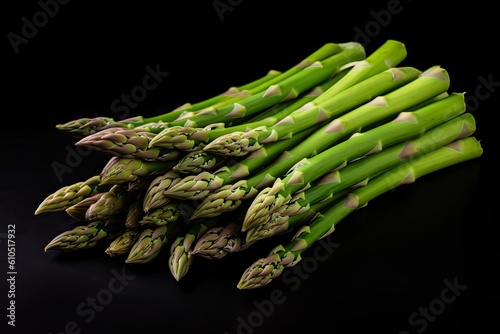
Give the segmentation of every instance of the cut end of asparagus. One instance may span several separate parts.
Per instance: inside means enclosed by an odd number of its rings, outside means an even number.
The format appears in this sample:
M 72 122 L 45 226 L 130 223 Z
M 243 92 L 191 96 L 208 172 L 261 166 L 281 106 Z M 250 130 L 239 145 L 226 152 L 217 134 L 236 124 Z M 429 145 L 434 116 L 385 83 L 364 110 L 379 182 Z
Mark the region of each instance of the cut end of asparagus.
M 421 74 L 419 75 L 422 77 L 426 77 L 438 79 L 446 82 L 450 80 L 449 74 L 445 69 L 438 65 L 435 65 L 426 70 Z

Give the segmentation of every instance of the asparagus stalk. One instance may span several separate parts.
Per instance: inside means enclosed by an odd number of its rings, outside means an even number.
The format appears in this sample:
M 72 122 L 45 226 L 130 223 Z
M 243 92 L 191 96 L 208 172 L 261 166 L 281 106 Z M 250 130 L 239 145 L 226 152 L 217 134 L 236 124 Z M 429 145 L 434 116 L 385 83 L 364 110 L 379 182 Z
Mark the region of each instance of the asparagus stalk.
M 446 70 L 438 66 L 433 66 L 425 71 L 414 80 L 384 95 L 378 96 L 367 103 L 339 117 L 324 125 L 318 130 L 314 132 L 300 144 L 285 152 L 272 163 L 246 179 L 242 179 L 233 184 L 228 184 L 213 191 L 203 199 L 191 218 L 196 219 L 206 217 L 213 217 L 222 213 L 234 210 L 245 200 L 253 199 L 259 191 L 270 185 L 278 178 L 284 175 L 295 165 L 303 159 L 316 155 L 335 145 L 340 141 L 363 128 L 372 126 L 377 123 L 384 122 L 398 113 L 412 108 L 420 104 L 425 104 L 446 92 L 449 87 L 450 79 Z
M 405 44 L 399 41 L 390 39 L 385 42 L 365 59 L 357 62 L 355 64 L 350 70 L 348 74 L 337 83 L 332 88 L 328 90 L 328 94 L 322 95 L 315 99 L 315 103 L 321 104 L 336 95 L 350 87 L 374 75 L 399 65 L 407 56 L 407 50 Z
M 123 226 L 122 216 L 118 215 L 110 218 L 105 221 L 94 221 L 84 225 L 77 226 L 58 235 L 47 244 L 44 249 L 45 251 L 52 250 L 57 250 L 66 252 L 92 248 L 97 245 L 100 241 L 110 239 L 121 233 Z
M 367 131 L 355 134 L 348 139 L 324 151 L 309 159 L 304 159 L 300 162 L 283 178 L 276 179 L 273 185 L 264 189 L 254 198 L 253 203 L 244 220 L 242 230 L 244 231 L 256 226 L 261 216 L 270 214 L 289 201 L 295 193 L 305 190 L 317 179 L 333 170 L 344 167 L 349 161 L 380 151 L 382 148 L 408 140 L 420 135 L 427 130 L 465 112 L 465 101 L 463 93 L 454 93 L 447 97 L 411 112 L 402 112 L 393 120 Z M 343 130 L 340 125 L 329 130 L 334 132 Z
M 87 136 L 108 128 L 115 127 L 131 129 L 149 123 L 166 122 L 175 120 L 187 112 L 194 110 L 201 110 L 209 107 L 213 105 L 224 101 L 231 100 L 236 96 L 246 96 L 245 91 L 258 87 L 276 77 L 282 75 L 281 71 L 271 70 L 263 76 L 247 84 L 240 87 L 232 87 L 220 94 L 194 104 L 187 103 L 171 111 L 164 114 L 152 117 L 146 118 L 142 116 L 138 116 L 121 120 L 116 120 L 111 117 L 102 116 L 93 118 L 81 118 L 64 123 L 56 125 L 56 129 L 72 137 L 80 139 Z
M 277 141 L 292 135 L 316 124 L 324 123 L 333 118 L 341 115 L 369 101 L 377 96 L 391 91 L 415 79 L 421 72 L 415 68 L 409 67 L 396 68 L 387 66 L 390 64 L 397 64 L 405 58 L 406 50 L 403 43 L 391 40 L 385 43 L 367 58 L 351 69 L 345 76 L 314 100 L 293 112 L 272 126 L 262 125 L 253 127 L 247 131 L 233 132 L 229 134 L 220 136 L 207 144 L 203 149 L 210 152 L 223 155 L 244 155 L 259 148 L 266 143 Z
M 128 264 L 144 264 L 152 261 L 158 256 L 162 247 L 170 240 L 176 237 L 180 231 L 180 227 L 179 224 L 172 224 L 168 226 L 164 225 L 153 228 L 145 228 L 132 246 L 128 255 L 125 261 Z
M 211 191 L 224 185 L 247 176 L 274 160 L 285 150 L 298 144 L 314 131 L 316 127 L 312 127 L 291 138 L 263 147 L 258 151 L 244 159 L 230 166 L 225 166 L 214 172 L 202 172 L 198 174 L 180 177 L 172 182 L 164 182 L 162 187 L 151 188 L 145 195 L 145 201 L 147 208 L 153 208 L 153 203 L 155 198 L 163 196 L 169 198 L 199 200 L 207 196 Z M 169 172 L 169 175 L 174 176 L 174 173 Z
M 308 249 L 316 242 L 332 233 L 336 225 L 351 213 L 364 206 L 369 202 L 386 192 L 402 185 L 411 184 L 423 176 L 469 160 L 479 158 L 483 151 L 479 141 L 474 137 L 468 137 L 457 141 L 431 152 L 427 153 L 389 170 L 383 174 L 369 181 L 366 186 L 355 189 L 340 202 L 315 218 L 310 224 L 302 226 L 288 244 L 275 247 L 267 256 L 256 261 L 246 269 L 237 284 L 237 289 L 255 289 L 266 285 L 281 275 L 284 269 L 296 265 L 302 258 L 302 253 Z
M 284 204 L 270 215 L 262 215 L 256 226 L 248 230 L 246 234 L 246 241 L 257 241 L 283 232 L 302 223 L 324 209 L 330 207 L 339 198 L 338 194 L 343 195 L 344 190 L 350 191 L 356 187 L 364 185 L 370 180 L 384 172 L 406 161 L 444 146 L 452 142 L 472 135 L 476 129 L 475 118 L 469 113 L 465 113 L 450 120 L 426 132 L 420 137 L 387 147 L 381 151 L 350 163 L 345 167 L 326 174 L 315 182 L 309 189 L 299 193 L 288 202 Z M 289 219 L 297 216 L 301 216 L 296 219 Z
M 350 69 L 356 62 L 353 64 L 347 64 L 340 68 L 339 71 L 332 76 L 328 78 L 325 82 L 317 86 L 302 94 L 295 99 L 287 101 L 282 102 L 269 108 L 265 111 L 249 117 L 244 119 L 246 120 L 242 123 L 252 123 L 260 121 L 272 116 L 280 112 L 285 108 L 287 108 L 294 103 L 298 108 L 302 102 L 299 102 L 299 100 L 307 96 L 311 99 L 314 99 L 341 79 L 348 73 Z M 233 124 L 238 125 L 242 125 L 238 120 L 237 122 L 233 122 Z M 282 114 L 286 116 L 286 113 Z
M 221 223 L 216 219 L 207 219 L 205 220 L 201 220 L 192 224 L 186 234 L 179 236 L 174 240 L 170 248 L 170 254 L 168 262 L 170 272 L 177 281 L 180 281 L 187 273 L 193 261 L 193 256 L 191 253 L 192 248 L 200 236 L 204 235 L 207 230 Z
M 95 175 L 84 181 L 77 182 L 71 185 L 65 186 L 59 189 L 45 198 L 39 205 L 35 211 L 35 215 L 48 212 L 58 212 L 63 211 L 72 206 L 78 203 L 84 199 L 105 191 L 109 190 L 110 186 L 103 186 L 99 175 Z

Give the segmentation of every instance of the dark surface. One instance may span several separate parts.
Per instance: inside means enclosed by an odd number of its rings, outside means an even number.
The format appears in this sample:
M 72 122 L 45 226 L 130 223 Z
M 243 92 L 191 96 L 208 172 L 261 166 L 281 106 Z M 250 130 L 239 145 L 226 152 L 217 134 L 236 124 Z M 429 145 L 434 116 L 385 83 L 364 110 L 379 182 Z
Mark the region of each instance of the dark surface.
M 0 234 L 2 333 L 192 333 L 374 333 L 486 333 L 489 326 L 496 328 L 499 309 L 497 219 L 493 216 L 498 204 L 496 167 L 493 161 L 498 152 L 494 118 L 498 108 L 500 80 L 496 47 L 498 23 L 494 8 L 485 2 L 437 7 L 438 1 L 402 1 L 389 17 L 381 14 L 393 1 L 381 1 L 368 4 L 309 1 L 297 6 L 291 2 L 233 1 L 233 10 L 225 12 L 221 21 L 211 1 L 161 3 L 154 1 L 106 6 L 99 2 L 72 2 L 60 6 L 58 13 L 15 53 L 8 39 L 4 38 L 4 82 L 0 208 L 1 225 Z M 155 115 L 187 102 L 197 102 L 221 92 L 229 87 L 247 82 L 273 69 L 285 70 L 326 42 L 345 42 L 355 39 L 359 30 L 372 35 L 361 41 L 369 54 L 390 37 L 405 42 L 409 54 L 403 64 L 423 69 L 439 64 L 449 71 L 452 90 L 469 94 L 469 109 L 477 119 L 477 135 L 485 151 L 481 158 L 429 175 L 406 187 L 387 193 L 345 219 L 330 238 L 338 247 L 325 261 L 317 261 L 310 252 L 306 276 L 290 275 L 294 281 L 277 280 L 264 288 L 247 292 L 236 289 L 236 284 L 246 266 L 265 254 L 279 241 L 275 238 L 217 262 L 197 258 L 187 276 L 179 284 L 171 276 L 166 263 L 167 251 L 147 266 L 124 266 L 123 259 L 106 257 L 102 248 L 68 255 L 42 249 L 56 235 L 76 224 L 64 213 L 33 215 L 37 205 L 49 194 L 63 186 L 86 179 L 99 172 L 109 158 L 93 153 L 68 161 L 74 140 L 56 131 L 54 125 L 81 117 L 114 116 L 110 103 L 142 82 L 148 65 L 170 73 L 129 115 Z M 35 0 L 4 4 L 4 37 L 10 32 L 20 34 L 24 16 L 30 19 L 41 7 Z M 7 239 L 9 225 L 15 225 L 16 261 L 15 299 L 8 297 Z M 439 304 L 447 282 L 467 286 L 452 303 Z M 408 320 L 415 311 L 446 305 L 435 318 L 416 317 L 414 326 Z M 8 300 L 15 300 L 15 328 L 7 325 Z M 72 166 L 59 180 L 52 166 L 55 161 Z M 124 283 L 109 287 L 116 274 L 126 274 Z M 91 299 L 110 297 L 103 306 L 90 306 Z M 483 84 L 489 78 L 489 90 Z

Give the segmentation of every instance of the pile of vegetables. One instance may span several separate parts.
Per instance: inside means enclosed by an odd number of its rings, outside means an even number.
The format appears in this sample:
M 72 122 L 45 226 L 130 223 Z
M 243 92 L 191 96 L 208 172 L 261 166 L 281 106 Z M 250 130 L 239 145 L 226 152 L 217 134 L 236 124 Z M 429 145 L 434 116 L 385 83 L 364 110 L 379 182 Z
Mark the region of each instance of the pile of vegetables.
M 430 173 L 480 157 L 482 153 L 480 141 L 473 136 L 476 126 L 474 116 L 466 111 L 465 93 L 449 91 L 450 77 L 445 69 L 437 65 L 424 69 L 401 65 L 408 54 L 403 42 L 388 40 L 368 56 L 363 46 L 357 42 L 327 43 L 286 71 L 271 70 L 261 77 L 200 102 L 189 103 L 158 116 L 148 118 L 140 116 L 119 120 L 108 117 L 84 118 L 57 125 L 57 129 L 75 139 L 75 145 L 88 148 L 110 157 L 99 175 L 89 175 L 88 179 L 63 187 L 46 197 L 34 214 L 64 211 L 76 222 L 74 227 L 57 235 L 46 245 L 45 250 L 78 251 L 105 244 L 105 254 L 123 258 L 125 263 L 132 265 L 153 262 L 161 252 L 169 252 L 168 268 L 177 282 L 187 274 L 194 258 L 220 259 L 230 254 L 246 250 L 262 240 L 289 233 L 289 243 L 276 245 L 267 255 L 251 264 L 236 284 L 238 289 L 254 289 L 268 284 L 288 267 L 296 265 L 311 246 L 334 231 L 336 224 L 375 198 L 401 185 L 409 184 Z

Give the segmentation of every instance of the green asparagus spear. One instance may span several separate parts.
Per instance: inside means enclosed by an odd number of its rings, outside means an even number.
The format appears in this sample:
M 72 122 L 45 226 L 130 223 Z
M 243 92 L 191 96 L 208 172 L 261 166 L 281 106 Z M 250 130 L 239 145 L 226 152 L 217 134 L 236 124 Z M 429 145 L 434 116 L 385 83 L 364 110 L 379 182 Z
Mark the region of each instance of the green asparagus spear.
M 291 200 L 284 204 L 270 215 L 262 215 L 256 227 L 249 229 L 246 234 L 246 241 L 254 241 L 270 237 L 288 230 L 292 227 L 305 222 L 319 212 L 335 203 L 338 198 L 338 194 L 346 190 L 349 191 L 353 188 L 365 185 L 371 179 L 391 168 L 413 158 L 444 146 L 456 140 L 471 136 L 476 130 L 475 118 L 469 113 L 467 113 L 456 117 L 426 132 L 420 137 L 387 147 L 378 152 L 352 162 L 345 167 L 326 174 L 311 185 L 309 189 L 299 193 Z M 289 219 L 296 216 L 302 216 L 296 219 Z
M 432 128 L 465 112 L 466 107 L 464 93 L 454 93 L 449 96 L 440 100 L 436 101 L 413 112 L 402 112 L 393 120 L 367 131 L 354 134 L 348 139 L 324 151 L 309 159 L 302 159 L 283 179 L 277 178 L 271 187 L 263 189 L 255 198 L 252 205 L 245 218 L 242 229 L 244 231 L 257 225 L 260 217 L 272 213 L 291 199 L 293 195 L 310 187 L 311 182 L 332 171 L 344 167 L 348 162 L 372 153 L 379 152 L 384 147 L 399 143 L 413 138 Z M 343 130 L 342 124 L 336 124 L 328 130 L 334 132 Z
M 393 168 L 369 181 L 367 185 L 355 189 L 337 204 L 316 217 L 312 222 L 301 227 L 289 243 L 285 245 L 278 245 L 264 258 L 259 259 L 246 269 L 237 284 L 237 289 L 254 289 L 267 285 L 282 274 L 285 268 L 295 266 L 302 258 L 302 254 L 319 240 L 329 235 L 335 230 L 335 226 L 347 216 L 358 209 L 363 207 L 369 202 L 388 191 L 400 186 L 409 184 L 426 175 L 469 160 L 479 158 L 482 154 L 483 150 L 478 140 L 474 137 L 467 138 L 458 140 L 434 151 L 425 154 Z

